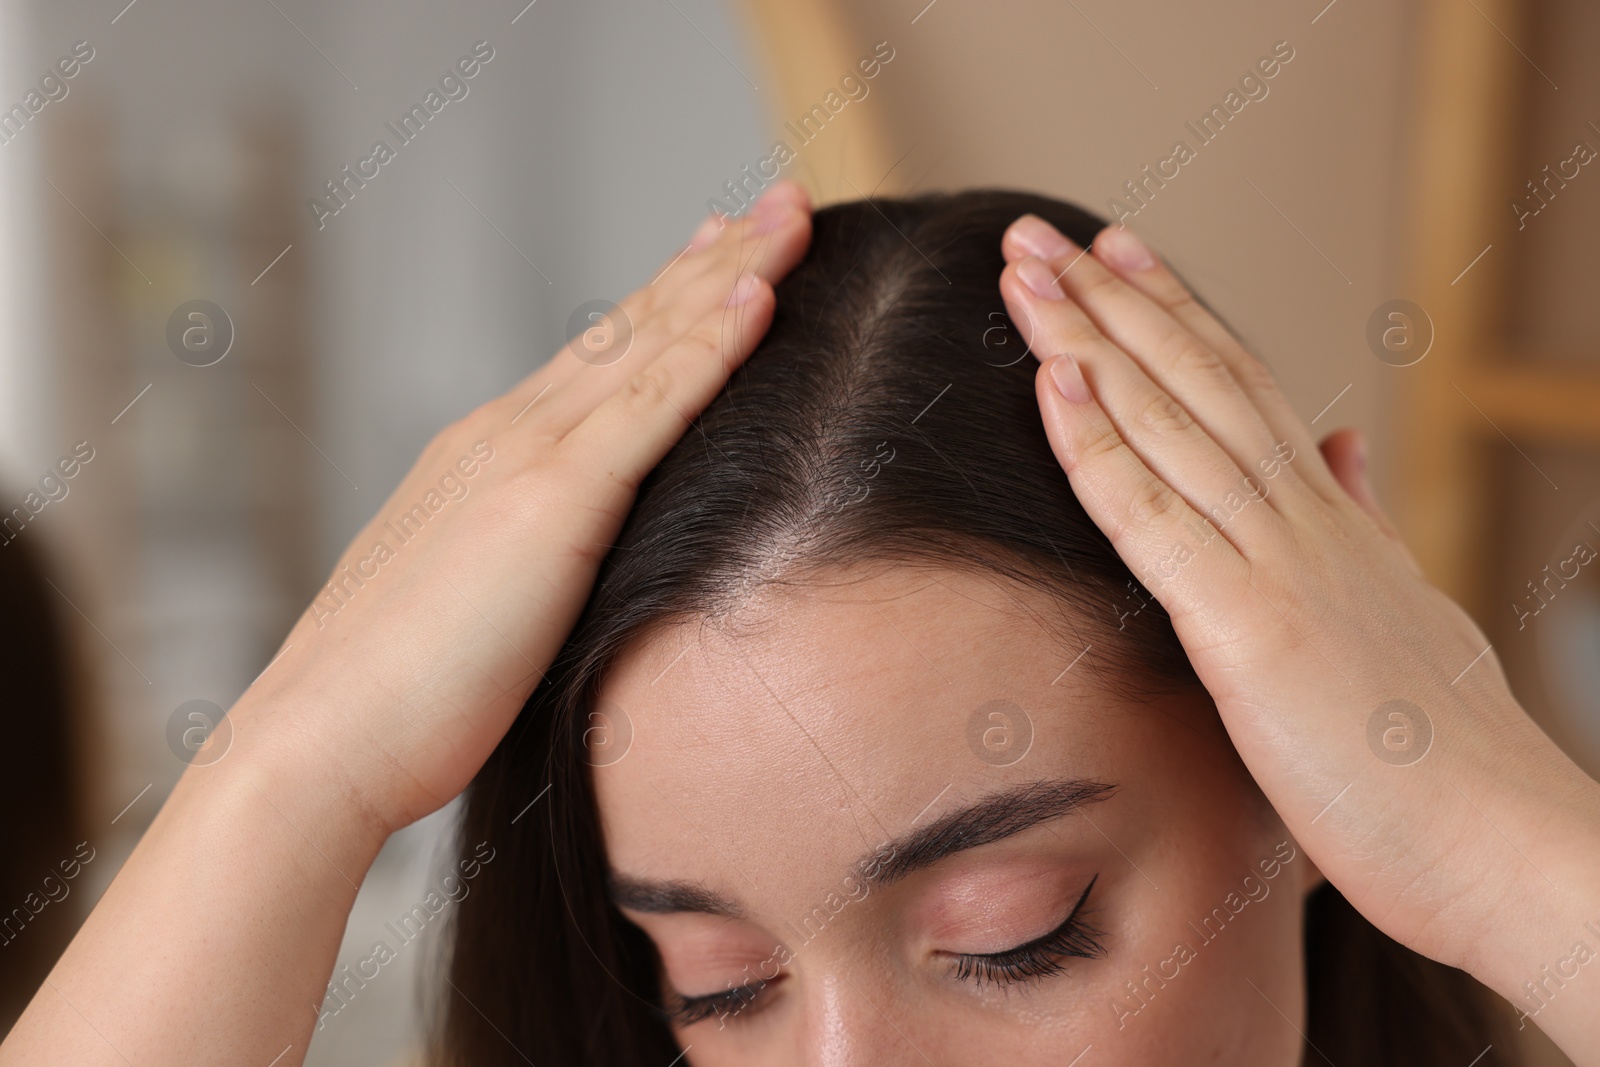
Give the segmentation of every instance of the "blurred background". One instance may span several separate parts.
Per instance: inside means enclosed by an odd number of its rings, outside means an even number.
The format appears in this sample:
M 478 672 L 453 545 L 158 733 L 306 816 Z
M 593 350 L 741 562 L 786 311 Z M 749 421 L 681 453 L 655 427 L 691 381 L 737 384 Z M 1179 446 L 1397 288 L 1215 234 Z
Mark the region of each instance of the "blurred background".
M 580 304 L 617 299 L 656 276 L 708 210 L 735 213 L 778 173 L 804 182 L 819 202 L 993 184 L 1034 189 L 1076 201 L 1145 234 L 1279 375 L 1295 407 L 1321 431 L 1357 425 L 1370 437 L 1375 480 L 1428 573 L 1478 617 L 1525 704 L 1577 760 L 1600 770 L 1600 530 L 1600 313 L 1593 298 L 1600 206 L 1600 70 L 1586 50 L 1600 35 L 1600 9 L 1579 0 L 1228 0 L 1200 5 L 1153 0 L 611 0 L 341 0 L 0 0 L 0 543 L 6 742 L 0 746 L 0 1020 L 8 1025 L 226 708 L 272 660 L 284 633 L 432 433 L 532 370 L 564 342 Z M 318 1029 L 311 1064 L 400 1063 L 416 1038 L 416 978 L 431 932 Z M 363 890 L 342 955 L 358 960 L 436 879 L 448 810 L 394 838 Z

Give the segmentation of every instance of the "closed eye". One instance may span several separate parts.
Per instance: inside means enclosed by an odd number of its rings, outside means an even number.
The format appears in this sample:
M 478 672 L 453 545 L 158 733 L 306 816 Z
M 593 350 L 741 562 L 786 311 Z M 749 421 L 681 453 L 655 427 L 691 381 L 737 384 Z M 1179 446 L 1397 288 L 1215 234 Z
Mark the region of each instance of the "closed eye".
M 763 989 L 774 981 L 758 981 L 730 988 L 722 993 L 688 996 L 673 992 L 671 996 L 672 1003 L 667 1012 L 670 1021 L 685 1027 L 715 1017 L 722 1021 L 719 1028 L 730 1020 L 757 1006 L 756 1002 Z
M 1038 980 L 1065 972 L 1064 960 L 1071 958 L 1098 959 L 1107 955 L 1103 943 L 1104 932 L 1089 922 L 1085 905 L 1097 879 L 1097 874 L 1082 893 L 1071 911 L 1059 926 L 1045 934 L 1008 950 L 979 954 L 956 954 L 953 974 L 958 980 L 971 982 L 981 987 L 987 982 L 1003 985 Z

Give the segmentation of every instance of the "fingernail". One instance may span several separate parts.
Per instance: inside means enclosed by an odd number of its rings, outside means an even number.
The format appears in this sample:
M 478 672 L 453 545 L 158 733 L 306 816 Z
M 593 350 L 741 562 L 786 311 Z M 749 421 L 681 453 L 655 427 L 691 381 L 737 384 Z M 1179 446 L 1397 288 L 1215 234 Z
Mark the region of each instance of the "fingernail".
M 1091 401 L 1092 396 L 1074 356 L 1069 353 L 1057 357 L 1050 361 L 1049 370 L 1053 382 L 1062 396 L 1070 402 L 1081 404 Z
M 726 305 L 730 307 L 741 305 L 749 300 L 755 293 L 759 287 L 757 278 L 754 274 L 747 272 L 740 277 L 727 298 Z
M 1013 223 L 1010 231 L 1014 239 L 1033 254 L 1043 259 L 1060 258 L 1074 251 L 1074 246 L 1052 225 L 1035 215 L 1025 215 Z
M 763 191 L 752 207 L 750 213 L 753 221 L 759 223 L 786 216 L 787 210 L 793 206 L 791 198 L 784 194 L 783 186 L 775 185 Z
M 1376 501 L 1377 497 L 1372 487 L 1368 465 L 1368 456 L 1367 443 L 1363 434 L 1357 432 L 1350 435 L 1349 445 L 1350 449 L 1350 457 L 1353 463 L 1355 479 L 1368 501 Z M 1360 500 L 1360 494 L 1352 492 L 1352 496 Z
M 801 208 L 809 205 L 809 198 L 802 187 L 788 179 L 783 179 L 764 189 L 756 201 L 755 210 L 761 211 L 764 205 L 768 205 L 767 210 L 770 210 L 770 205 L 777 203 L 789 203 Z
M 751 213 L 752 221 L 752 235 L 760 235 L 769 233 L 787 223 L 796 209 L 789 201 L 781 199 L 763 199 L 756 204 Z
M 689 246 L 691 250 L 698 250 L 714 242 L 723 229 L 723 223 L 721 215 L 714 213 L 706 218 L 693 234 Z
M 1017 269 L 1018 276 L 1035 295 L 1041 298 L 1051 300 L 1062 300 L 1065 295 L 1056 278 L 1054 271 L 1041 259 L 1029 257 L 1019 262 Z
M 1103 251 L 1112 264 L 1126 271 L 1142 271 L 1156 266 L 1156 260 L 1149 248 L 1132 230 L 1123 226 L 1108 227 L 1105 238 L 1101 242 Z

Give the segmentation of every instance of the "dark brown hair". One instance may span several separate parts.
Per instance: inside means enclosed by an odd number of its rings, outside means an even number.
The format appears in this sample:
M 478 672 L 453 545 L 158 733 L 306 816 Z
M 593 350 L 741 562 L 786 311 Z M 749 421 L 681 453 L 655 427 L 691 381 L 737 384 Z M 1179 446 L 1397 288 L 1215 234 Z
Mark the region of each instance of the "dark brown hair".
M 645 483 L 572 636 L 469 792 L 460 833 L 466 849 L 487 840 L 497 852 L 455 914 L 436 1054 L 447 1065 L 666 1065 L 679 1054 L 659 1002 L 658 962 L 649 940 L 613 907 L 606 893 L 607 861 L 582 745 L 587 715 L 606 670 L 624 649 L 664 625 L 723 614 L 765 581 L 802 581 L 820 568 L 872 560 L 934 563 L 998 573 L 1051 592 L 1095 647 L 1114 653 L 1096 661 L 1101 685 L 1127 690 L 1183 689 L 1199 685 L 1165 615 L 1149 609 L 1123 619 L 1122 605 L 1140 592 L 1114 550 L 1084 512 L 1048 447 L 1034 397 L 1035 364 L 997 294 L 1002 231 L 1022 213 L 1036 213 L 1085 246 L 1104 223 L 1074 206 L 1023 192 L 987 191 L 834 205 L 816 213 L 813 241 L 802 264 L 778 284 L 776 319 L 756 351 Z M 1466 1064 L 1487 1045 L 1481 1015 L 1464 1009 L 1476 990 L 1466 976 L 1406 952 L 1344 906 L 1335 945 L 1311 935 L 1310 1038 L 1341 1066 Z M 1374 968 L 1367 983 L 1349 981 L 1343 958 Z M 885 441 L 895 456 L 889 466 L 871 468 Z M 1422 1040 L 1399 1041 L 1395 1026 Z M 877 474 L 863 493 L 863 470 Z
M 81 778 L 74 753 L 80 739 L 75 714 L 79 686 L 69 635 L 61 617 L 63 600 L 46 578 L 47 558 L 30 545 L 31 530 L 21 535 L 0 532 L 0 583 L 0 676 L 5 679 L 7 699 L 0 707 L 4 746 L 0 751 L 0 810 L 8 821 L 4 850 L 0 852 L 0 1034 L 12 1026 L 76 931 L 82 917 L 81 894 L 73 895 L 61 875 L 74 860 L 82 824 Z

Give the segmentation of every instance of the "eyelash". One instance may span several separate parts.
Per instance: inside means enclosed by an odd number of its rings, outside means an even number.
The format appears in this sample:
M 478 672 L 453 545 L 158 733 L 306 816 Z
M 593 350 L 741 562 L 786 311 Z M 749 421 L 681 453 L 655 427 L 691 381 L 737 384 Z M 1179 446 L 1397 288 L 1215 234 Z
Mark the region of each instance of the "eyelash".
M 1038 980 L 1063 973 L 1065 958 L 1095 959 L 1104 957 L 1103 932 L 1087 921 L 1084 906 L 1097 880 L 1097 874 L 1085 889 L 1067 917 L 1057 928 L 1027 943 L 1002 952 L 983 954 L 960 954 L 955 957 L 954 978 L 981 986 L 987 982 L 1002 985 Z
M 666 1012 L 673 1022 L 685 1027 L 713 1017 L 735 1018 L 756 1000 L 762 988 L 769 983 L 751 983 L 719 993 L 694 996 L 674 995 L 675 1004 Z
M 981 986 L 986 982 L 1003 985 L 1034 981 L 1064 973 L 1064 960 L 1068 958 L 1099 959 L 1107 954 L 1101 940 L 1104 932 L 1088 922 L 1084 907 L 1097 879 L 1097 874 L 1091 880 L 1066 918 L 1057 928 L 1033 940 L 1011 949 L 989 954 L 959 954 L 955 957 L 954 978 Z M 755 1003 L 767 981 L 731 988 L 725 992 L 688 997 L 676 994 L 674 1004 L 667 1012 L 671 1020 L 684 1027 L 715 1017 L 736 1018 Z

